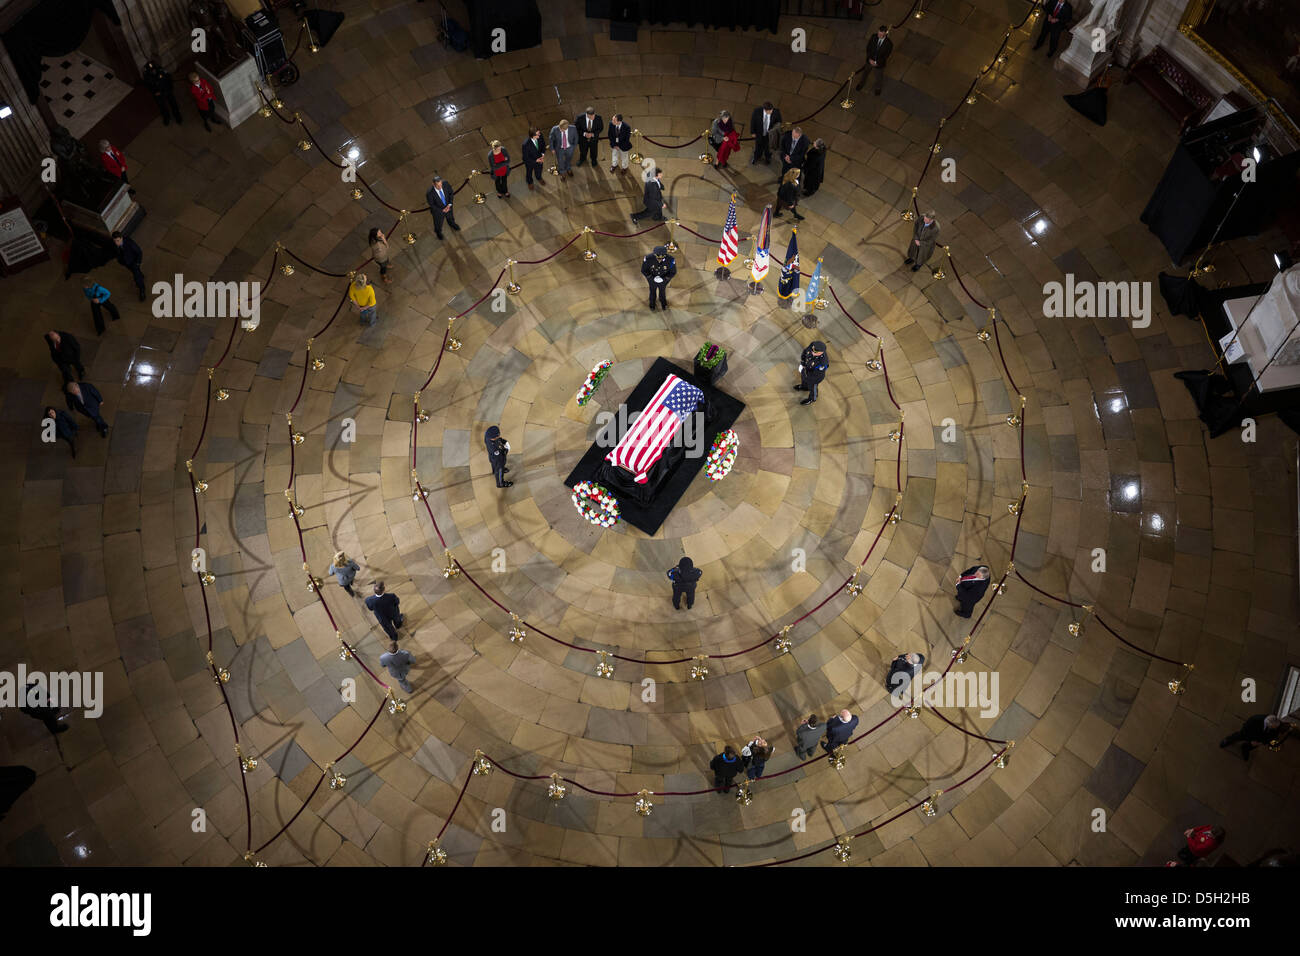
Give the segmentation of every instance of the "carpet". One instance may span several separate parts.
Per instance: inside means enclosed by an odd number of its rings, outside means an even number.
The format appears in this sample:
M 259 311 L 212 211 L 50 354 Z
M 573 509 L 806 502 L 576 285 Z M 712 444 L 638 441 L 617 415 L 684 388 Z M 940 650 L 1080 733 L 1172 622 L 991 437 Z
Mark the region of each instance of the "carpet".
M 713 411 L 713 417 L 706 420 L 704 436 L 704 453 L 697 457 L 684 457 L 664 482 L 659 493 L 646 506 L 620 498 L 619 504 L 622 520 L 649 535 L 654 535 L 695 478 L 703 468 L 709 447 L 718 433 L 732 427 L 746 406 L 743 402 L 698 379 L 690 372 L 660 356 L 630 394 L 625 402 L 628 420 L 645 408 L 668 374 L 674 374 L 702 390 Z M 620 421 L 616 418 L 603 436 L 599 436 L 565 480 L 565 485 L 571 488 L 583 480 L 595 480 L 606 455 L 624 435 L 621 426 L 630 426 L 630 421 Z

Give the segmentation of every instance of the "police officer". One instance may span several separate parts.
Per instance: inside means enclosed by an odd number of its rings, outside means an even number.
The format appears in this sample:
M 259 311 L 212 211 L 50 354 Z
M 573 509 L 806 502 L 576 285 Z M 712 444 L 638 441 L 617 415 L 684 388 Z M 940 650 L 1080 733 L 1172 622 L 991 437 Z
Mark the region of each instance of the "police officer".
M 815 341 L 801 353 L 799 372 L 801 376 L 801 383 L 793 388 L 798 391 L 809 391 L 809 397 L 801 401 L 800 405 L 809 405 L 817 400 L 818 385 L 823 381 L 829 363 L 825 343 L 821 341 Z
M 672 596 L 674 608 L 680 610 L 682 597 L 685 596 L 687 609 L 693 608 L 696 587 L 702 575 L 701 571 L 694 567 L 692 559 L 688 557 L 682 557 L 677 565 L 667 571 L 667 576 L 672 583 Z
M 497 487 L 502 488 L 512 487 L 513 482 L 506 480 L 503 475 L 510 470 L 506 465 L 507 455 L 510 443 L 501 436 L 499 427 L 494 425 L 488 428 L 485 434 L 485 443 L 490 463 Z
M 649 289 L 649 309 L 654 312 L 656 305 L 656 288 L 659 302 L 666 310 L 668 304 L 666 300 L 666 287 L 676 273 L 675 259 L 667 253 L 665 246 L 656 246 L 652 253 L 644 257 L 641 269 L 642 274 L 646 277 Z

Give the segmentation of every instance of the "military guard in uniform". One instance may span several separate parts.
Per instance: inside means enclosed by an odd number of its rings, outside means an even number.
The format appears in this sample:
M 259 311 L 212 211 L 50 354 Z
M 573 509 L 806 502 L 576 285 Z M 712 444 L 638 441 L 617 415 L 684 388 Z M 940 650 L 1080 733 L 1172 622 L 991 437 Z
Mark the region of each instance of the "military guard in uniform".
M 667 253 L 666 247 L 657 245 L 651 253 L 644 257 L 641 270 L 647 281 L 649 289 L 649 309 L 655 311 L 656 293 L 657 289 L 659 303 L 663 308 L 667 309 L 666 292 L 667 285 L 676 274 L 675 259 Z
M 815 341 L 801 353 L 799 370 L 802 382 L 795 386 L 795 390 L 809 392 L 809 397 L 801 401 L 800 405 L 808 405 L 817 401 L 818 386 L 823 381 L 829 363 L 825 343 L 821 341 Z
M 504 474 L 510 470 L 506 465 L 509 443 L 501 436 L 499 427 L 494 425 L 487 429 L 485 435 L 485 443 L 490 463 L 497 487 L 502 488 L 512 487 L 513 482 L 506 480 Z

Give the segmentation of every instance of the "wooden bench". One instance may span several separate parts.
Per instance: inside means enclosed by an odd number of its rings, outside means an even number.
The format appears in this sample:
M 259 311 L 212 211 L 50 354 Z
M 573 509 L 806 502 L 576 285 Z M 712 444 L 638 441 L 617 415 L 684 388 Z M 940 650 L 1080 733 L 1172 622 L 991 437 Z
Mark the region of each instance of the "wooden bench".
M 1180 124 L 1180 134 L 1195 123 L 1210 107 L 1214 98 L 1210 91 L 1196 79 L 1189 70 L 1158 44 L 1130 68 L 1124 83 L 1139 82 Z

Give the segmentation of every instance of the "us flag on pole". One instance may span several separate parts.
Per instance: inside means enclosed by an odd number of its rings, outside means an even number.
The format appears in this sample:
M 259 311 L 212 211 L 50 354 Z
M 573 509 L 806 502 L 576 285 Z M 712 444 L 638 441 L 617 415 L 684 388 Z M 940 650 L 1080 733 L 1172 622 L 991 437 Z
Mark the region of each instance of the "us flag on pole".
M 673 375 L 669 375 L 636 421 L 616 447 L 605 456 L 607 461 L 634 474 L 637 484 L 647 483 L 649 471 L 662 455 L 686 417 L 694 412 L 703 396 L 702 390 Z
M 738 224 L 736 208 L 736 197 L 733 192 L 731 199 L 719 250 L 717 256 L 717 261 L 723 266 L 728 266 L 737 258 L 738 248 Z
M 751 267 L 751 273 L 752 281 L 756 283 L 763 281 L 767 274 L 769 266 L 769 253 L 771 214 L 771 206 L 766 206 L 756 238 L 756 245 L 754 257 Z

